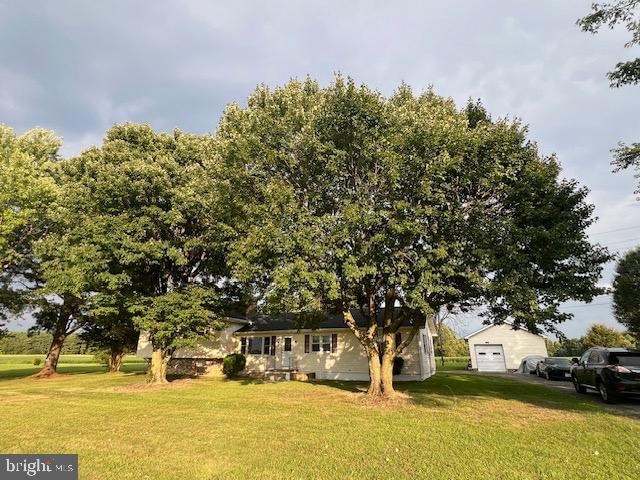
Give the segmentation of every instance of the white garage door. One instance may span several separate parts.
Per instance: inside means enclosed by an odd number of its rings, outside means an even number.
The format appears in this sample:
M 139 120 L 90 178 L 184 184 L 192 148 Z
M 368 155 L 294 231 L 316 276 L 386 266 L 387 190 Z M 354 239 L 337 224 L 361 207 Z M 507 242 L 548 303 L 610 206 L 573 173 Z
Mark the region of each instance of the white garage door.
M 503 346 L 501 345 L 475 345 L 476 362 L 478 371 L 485 372 L 505 372 L 506 370 Z

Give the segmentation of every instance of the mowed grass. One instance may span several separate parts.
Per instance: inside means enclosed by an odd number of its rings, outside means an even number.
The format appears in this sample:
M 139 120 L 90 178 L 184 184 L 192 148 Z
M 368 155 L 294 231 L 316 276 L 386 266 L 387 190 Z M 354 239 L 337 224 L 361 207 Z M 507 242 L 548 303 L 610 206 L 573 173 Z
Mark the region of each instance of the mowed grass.
M 21 378 L 31 375 L 40 371 L 44 363 L 45 355 L 35 354 L 27 354 L 23 355 L 0 355 L 0 380 L 10 378 Z M 75 354 L 71 355 L 61 355 L 58 366 L 58 373 L 71 374 L 102 372 L 106 371 L 106 367 L 98 364 L 93 355 L 82 355 Z M 121 368 L 123 372 L 143 372 L 146 368 L 146 363 L 143 359 L 130 355 L 125 357 Z M 40 365 L 33 365 L 36 359 L 40 360 Z
M 407 399 L 393 405 L 372 403 L 355 391 L 364 385 L 347 382 L 300 383 L 296 382 L 265 383 L 246 380 L 201 379 L 178 381 L 162 387 L 145 387 L 143 373 L 84 373 L 45 380 L 5 378 L 0 370 L 0 450 L 4 453 L 79 453 L 81 479 L 318 479 L 364 478 L 487 479 L 640 479 L 640 421 L 604 411 L 598 404 L 539 386 L 503 379 L 454 373 L 438 374 L 426 381 L 397 384 Z

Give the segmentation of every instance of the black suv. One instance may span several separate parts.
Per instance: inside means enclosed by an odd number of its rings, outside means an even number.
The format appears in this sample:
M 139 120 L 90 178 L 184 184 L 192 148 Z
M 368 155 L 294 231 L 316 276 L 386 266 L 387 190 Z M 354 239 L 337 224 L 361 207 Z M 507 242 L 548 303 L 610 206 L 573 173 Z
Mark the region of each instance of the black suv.
M 588 387 L 598 391 L 604 402 L 613 404 L 621 395 L 640 395 L 640 351 L 633 351 L 622 348 L 613 348 L 595 347 L 586 351 L 580 359 L 571 359 L 574 364 L 571 370 L 571 377 L 575 388 L 578 393 L 585 393 Z

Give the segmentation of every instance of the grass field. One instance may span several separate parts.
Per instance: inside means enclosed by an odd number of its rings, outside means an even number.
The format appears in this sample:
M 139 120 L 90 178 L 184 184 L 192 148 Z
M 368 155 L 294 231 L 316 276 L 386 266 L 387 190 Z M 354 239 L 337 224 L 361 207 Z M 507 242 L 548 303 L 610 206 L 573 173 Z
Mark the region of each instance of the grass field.
M 447 371 L 452 370 L 466 370 L 468 365 L 469 358 L 467 355 L 463 357 L 444 357 L 444 364 L 442 361 L 441 357 L 436 357 L 436 364 L 438 369 Z
M 138 368 L 136 373 L 102 374 L 99 365 L 66 363 L 61 365 L 81 373 L 44 380 L 16 377 L 14 370 L 25 365 L 0 364 L 1 453 L 55 452 L 79 454 L 81 479 L 182 479 L 253 478 L 266 479 L 417 478 L 440 479 L 623 479 L 640 478 L 640 451 L 636 448 L 640 437 L 640 422 L 620 415 L 604 412 L 599 405 L 538 386 L 496 378 L 463 374 L 439 374 L 426 381 L 398 384 L 408 399 L 397 405 L 372 404 L 353 391 L 363 385 L 346 382 L 304 383 L 295 382 L 265 383 L 245 380 L 229 381 L 202 378 L 175 382 L 165 387 L 145 387 L 140 363 L 128 363 L 127 368 Z
M 40 360 L 43 364 L 46 355 L 42 354 L 10 355 L 0 354 L 0 365 L 5 364 L 18 365 L 33 365 L 34 360 Z M 59 364 L 63 365 L 68 364 L 95 364 L 95 360 L 94 355 L 88 354 L 75 354 L 71 355 L 61 355 L 60 357 Z M 130 355 L 125 357 L 124 363 L 137 364 L 145 364 L 144 360 L 134 356 Z
M 45 355 L 28 354 L 30 355 L 0 355 L 0 380 L 11 378 L 20 378 L 29 376 L 39 371 L 44 363 Z M 106 371 L 106 367 L 99 365 L 95 360 L 93 355 L 61 355 L 58 367 L 58 372 L 66 374 L 91 373 L 102 372 Z M 123 362 L 122 371 L 131 373 L 136 372 L 143 372 L 146 368 L 146 364 L 144 360 L 134 356 L 126 356 Z M 39 359 L 41 364 L 37 365 L 34 364 L 34 359 Z

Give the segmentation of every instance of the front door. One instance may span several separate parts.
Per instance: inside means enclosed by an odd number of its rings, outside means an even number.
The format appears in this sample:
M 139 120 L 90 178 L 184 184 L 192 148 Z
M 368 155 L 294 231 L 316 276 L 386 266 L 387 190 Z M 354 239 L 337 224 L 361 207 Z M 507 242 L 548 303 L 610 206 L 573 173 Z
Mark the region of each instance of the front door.
M 283 346 L 281 364 L 282 364 L 282 368 L 287 369 L 292 369 L 292 337 L 288 336 L 283 337 Z

